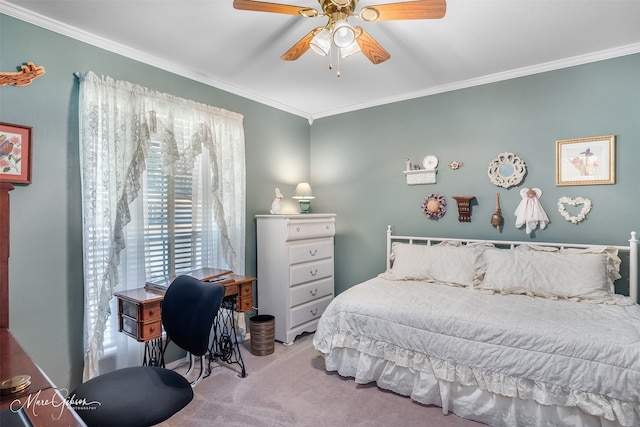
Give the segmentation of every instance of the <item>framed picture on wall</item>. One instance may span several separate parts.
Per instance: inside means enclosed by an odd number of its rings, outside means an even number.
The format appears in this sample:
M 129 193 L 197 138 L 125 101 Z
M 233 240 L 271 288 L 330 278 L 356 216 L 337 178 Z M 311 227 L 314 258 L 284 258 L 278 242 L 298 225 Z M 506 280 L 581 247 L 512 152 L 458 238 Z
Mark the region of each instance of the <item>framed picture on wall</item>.
M 615 184 L 615 135 L 562 140 L 556 141 L 556 186 Z
M 0 122 L 0 182 L 6 182 L 14 184 L 31 184 L 31 178 L 32 140 L 32 127 Z

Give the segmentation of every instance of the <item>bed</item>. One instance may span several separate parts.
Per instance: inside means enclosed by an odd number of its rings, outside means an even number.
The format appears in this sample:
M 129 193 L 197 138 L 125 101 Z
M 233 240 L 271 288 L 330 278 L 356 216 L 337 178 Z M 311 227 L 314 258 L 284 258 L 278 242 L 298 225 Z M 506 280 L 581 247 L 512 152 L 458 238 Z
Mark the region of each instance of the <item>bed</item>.
M 634 231 L 627 246 L 601 246 L 529 242 L 488 241 L 402 236 L 393 236 L 390 225 L 387 230 L 387 264 L 385 272 L 338 295 L 323 313 L 314 336 L 314 346 L 323 356 L 326 369 L 354 379 L 359 385 L 374 382 L 380 387 L 407 396 L 423 404 L 440 406 L 445 414 L 452 412 L 461 417 L 496 426 L 640 426 L 640 307 L 637 303 L 638 242 Z M 628 282 L 629 297 L 614 293 L 622 280 Z

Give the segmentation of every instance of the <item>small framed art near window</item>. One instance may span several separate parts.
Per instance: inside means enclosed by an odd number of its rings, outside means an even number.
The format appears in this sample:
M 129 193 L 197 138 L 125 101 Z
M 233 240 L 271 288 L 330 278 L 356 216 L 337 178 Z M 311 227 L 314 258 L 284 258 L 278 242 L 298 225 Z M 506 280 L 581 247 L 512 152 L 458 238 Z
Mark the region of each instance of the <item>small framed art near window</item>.
M 615 184 L 615 135 L 562 140 L 556 141 L 556 186 L 583 185 Z
M 0 182 L 6 182 L 14 184 L 31 184 L 32 132 L 32 127 L 0 122 Z

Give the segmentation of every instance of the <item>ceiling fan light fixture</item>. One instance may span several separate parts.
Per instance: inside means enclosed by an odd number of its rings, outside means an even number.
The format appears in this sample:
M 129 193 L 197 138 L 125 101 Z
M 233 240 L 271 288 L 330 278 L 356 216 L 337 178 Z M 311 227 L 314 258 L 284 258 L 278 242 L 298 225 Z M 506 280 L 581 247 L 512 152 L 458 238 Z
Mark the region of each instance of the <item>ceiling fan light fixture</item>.
M 335 45 L 341 48 L 345 48 L 349 46 L 354 43 L 355 39 L 355 33 L 352 27 L 348 24 L 346 20 L 342 19 L 336 21 L 333 32 L 333 41 Z
M 354 41 L 352 44 L 344 48 L 340 48 L 340 54 L 343 59 L 356 53 L 361 52 L 361 49 L 357 42 Z
M 310 43 L 310 47 L 317 53 L 323 56 L 327 56 L 329 54 L 331 43 L 331 33 L 328 28 L 324 28 L 317 33 Z

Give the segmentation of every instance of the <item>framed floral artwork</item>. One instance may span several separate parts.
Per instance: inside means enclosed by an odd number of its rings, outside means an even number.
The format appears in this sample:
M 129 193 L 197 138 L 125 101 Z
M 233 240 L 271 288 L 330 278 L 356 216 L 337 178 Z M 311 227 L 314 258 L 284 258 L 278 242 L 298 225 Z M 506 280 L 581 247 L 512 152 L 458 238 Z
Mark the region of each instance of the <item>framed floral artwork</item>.
M 6 182 L 14 184 L 31 184 L 31 179 L 32 138 L 32 127 L 0 122 L 0 182 Z
M 582 185 L 615 184 L 615 135 L 563 140 L 556 141 L 556 186 Z

